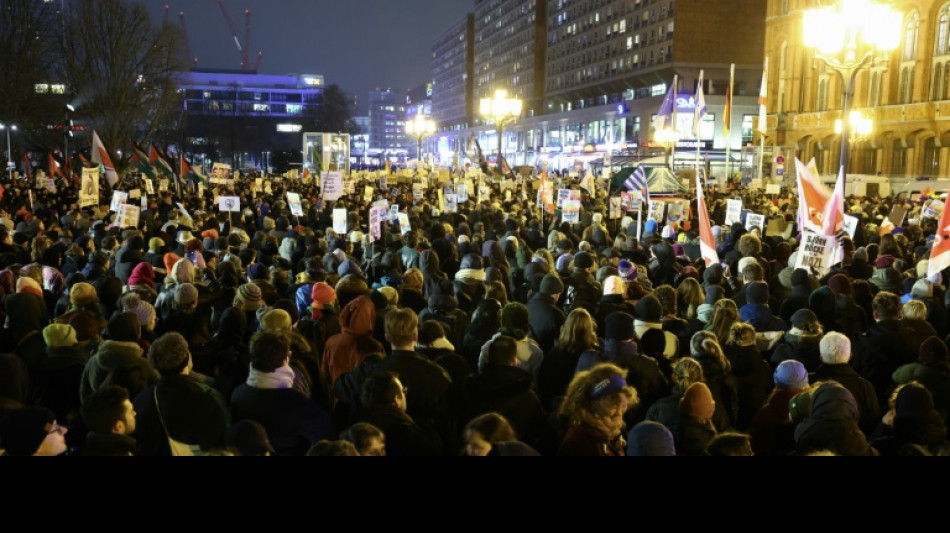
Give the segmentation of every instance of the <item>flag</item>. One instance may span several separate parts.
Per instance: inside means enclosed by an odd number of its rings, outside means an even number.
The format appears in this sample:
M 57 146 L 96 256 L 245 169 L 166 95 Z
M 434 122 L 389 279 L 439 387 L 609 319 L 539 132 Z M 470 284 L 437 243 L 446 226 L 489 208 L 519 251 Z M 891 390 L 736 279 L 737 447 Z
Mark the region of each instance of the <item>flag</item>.
M 548 196 L 548 167 L 546 162 L 542 168 L 539 195 L 539 207 L 543 207 L 551 215 L 555 214 L 556 210 L 553 200 L 553 192 Z
M 625 181 L 624 186 L 631 191 L 640 191 L 643 196 L 643 200 L 648 206 L 650 201 L 648 181 L 647 179 L 645 166 L 641 165 L 637 167 L 629 178 Z
M 133 140 L 131 141 L 132 149 L 132 155 L 130 162 L 135 169 L 151 178 L 155 177 L 153 170 L 149 165 L 148 160 L 148 156 L 144 150 Z
M 720 261 L 715 244 L 715 239 L 712 233 L 707 207 L 705 203 L 701 179 L 698 175 L 696 179 L 697 191 L 697 205 L 699 213 L 700 246 L 702 258 L 705 260 L 707 268 L 715 263 L 719 263 Z
M 836 185 L 834 193 L 826 204 L 823 214 L 823 223 L 822 234 L 835 238 L 837 243 L 834 261 L 836 263 L 843 261 L 844 257 L 843 241 L 847 234 L 844 229 L 844 195 L 845 167 L 842 166 Z
M 52 153 L 48 153 L 48 176 L 51 178 L 57 177 L 55 176 L 63 177 L 63 174 L 58 163 Z
M 205 186 L 210 187 L 210 184 L 207 178 L 196 172 L 190 164 L 185 160 L 184 156 L 180 154 L 180 179 L 183 181 L 192 181 L 196 180 L 204 184 Z M 305 168 L 305 174 L 309 172 Z
M 698 82 L 695 100 L 693 133 L 697 140 L 700 138 L 700 125 L 707 113 L 707 109 L 704 92 L 703 84 L 704 72 L 700 70 L 700 76 Z
M 91 167 L 96 166 L 80 152 L 79 151 L 78 155 L 84 167 L 89 168 L 93 168 Z
M 928 278 L 934 279 L 944 270 L 950 266 L 950 208 L 945 208 L 942 215 L 935 235 L 929 263 Z
M 675 97 L 675 80 L 662 103 L 657 115 L 653 122 L 654 129 L 658 131 L 666 129 L 674 129 Z
M 118 182 L 118 177 L 108 152 L 101 141 L 96 131 L 93 132 L 92 158 L 92 162 L 103 167 L 107 181 L 112 187 Z
M 508 177 L 512 173 L 511 169 L 507 162 L 506 158 L 501 154 L 499 154 L 500 167 L 503 175 Z
M 816 174 L 811 171 L 810 166 L 806 166 L 796 159 L 796 163 L 799 197 L 799 229 L 824 234 L 824 223 L 826 207 L 832 197 L 832 191 L 822 184 Z M 837 217 L 843 221 L 843 208 Z
M 28 182 L 32 182 L 33 180 L 32 170 L 32 166 L 28 156 L 24 153 L 24 166 L 26 178 Z
M 767 114 L 768 92 L 768 57 L 766 56 L 764 65 L 762 82 L 759 99 L 760 110 L 759 111 L 759 116 L 758 131 L 764 135 L 767 133 Z
M 735 68 L 735 64 L 731 64 L 730 84 L 726 91 L 724 115 L 723 114 L 724 124 L 724 136 L 728 138 L 730 133 L 732 117 L 733 97 L 733 89 Z
M 150 145 L 150 150 L 148 162 L 151 167 L 163 174 L 173 176 L 174 173 L 171 167 L 168 163 L 159 153 L 159 152 L 154 145 Z

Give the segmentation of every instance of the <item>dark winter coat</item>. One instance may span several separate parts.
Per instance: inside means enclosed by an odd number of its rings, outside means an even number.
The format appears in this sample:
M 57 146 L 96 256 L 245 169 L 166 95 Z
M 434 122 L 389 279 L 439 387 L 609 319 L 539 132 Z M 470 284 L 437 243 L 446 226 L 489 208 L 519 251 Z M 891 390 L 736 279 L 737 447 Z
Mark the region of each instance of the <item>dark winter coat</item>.
M 527 306 L 532 337 L 537 341 L 542 350 L 546 353 L 554 346 L 560 334 L 561 329 L 566 320 L 566 314 L 554 304 L 551 296 L 545 294 L 537 293 L 528 301 Z
M 860 375 L 872 384 L 876 392 L 879 405 L 887 405 L 887 394 L 892 385 L 892 376 L 899 367 L 916 362 L 918 357 L 918 351 L 912 351 L 906 336 L 907 331 L 898 320 L 882 320 L 871 326 L 868 330 L 852 341 L 853 358 L 851 364 Z
M 231 396 L 230 405 L 234 421 L 253 420 L 264 426 L 277 455 L 303 456 L 310 447 L 321 440 L 331 438 L 335 434 L 329 415 L 312 400 L 294 389 L 262 389 L 243 384 L 236 388 Z
M 950 413 L 950 370 L 934 366 L 930 366 L 919 363 L 912 363 L 899 368 L 892 374 L 894 386 L 916 380 L 930 391 L 934 402 L 934 407 L 946 420 Z
M 204 452 L 222 447 L 229 420 L 229 415 L 219 395 L 209 387 L 189 376 L 176 375 L 165 377 L 155 385 L 144 390 L 136 397 L 133 403 L 137 414 L 135 435 L 144 456 L 170 456 L 169 437 L 186 444 L 199 445 Z M 155 393 L 156 389 L 161 418 L 156 408 Z
M 810 376 L 810 382 L 814 383 L 826 381 L 834 381 L 842 385 L 850 392 L 858 410 L 858 422 L 862 430 L 867 434 L 871 434 L 876 426 L 882 414 L 874 386 L 867 380 L 863 378 L 848 364 L 827 365 L 823 364 L 815 373 Z
M 794 328 L 784 336 L 782 341 L 775 349 L 771 358 L 771 366 L 776 367 L 783 362 L 789 360 L 794 360 L 803 364 L 808 372 L 815 372 L 821 364 L 820 351 L 820 342 L 824 335 L 809 334 Z
M 752 419 L 763 405 L 773 387 L 773 380 L 771 367 L 755 346 L 742 347 L 738 346 L 728 346 L 724 352 L 732 366 L 732 374 L 736 379 L 738 399 L 738 413 L 735 429 L 745 431 Z
M 738 385 L 735 377 L 723 367 L 715 357 L 702 355 L 694 358 L 702 365 L 704 378 L 716 404 L 716 410 L 724 412 L 728 421 L 728 427 L 718 426 L 720 418 L 713 417 L 717 424 L 717 431 L 723 431 L 735 427 L 738 420 L 739 401 L 738 394 Z
M 533 376 L 528 372 L 516 367 L 493 365 L 486 366 L 480 375 L 474 375 L 468 378 L 465 383 L 466 406 L 464 420 L 470 420 L 482 414 L 496 412 L 504 416 L 512 425 L 520 440 L 537 447 L 549 437 L 546 414 L 538 397 L 533 389 Z
M 386 448 L 387 456 L 437 456 L 444 453 L 439 437 L 435 434 L 421 427 L 407 414 L 393 406 L 375 406 L 361 410 L 358 421 L 369 423 L 383 431 L 386 437 Z
M 800 454 L 827 450 L 842 456 L 866 456 L 874 454 L 858 424 L 859 414 L 858 406 L 852 394 L 843 386 L 833 383 L 825 383 L 812 393 L 811 415 L 795 429 L 796 452 Z
M 137 368 L 148 378 L 150 385 L 158 380 L 158 374 L 148 362 L 140 345 L 136 343 L 106 340 L 99 347 L 98 351 L 86 364 L 83 371 L 80 384 L 80 398 L 84 399 L 97 390 L 106 379 L 110 373 L 118 369 Z
M 708 456 L 707 447 L 709 443 L 717 434 L 716 428 L 711 421 L 701 421 L 691 416 L 680 415 L 674 435 L 674 439 L 677 456 Z
M 786 456 L 795 451 L 794 433 L 796 425 L 792 423 L 789 417 L 789 403 L 792 398 L 801 391 L 796 389 L 774 389 L 766 401 L 753 418 L 746 430 L 750 436 L 753 452 L 758 456 Z
M 80 385 L 84 368 L 89 358 L 89 354 L 83 349 L 76 347 L 60 347 L 56 348 L 47 348 L 46 353 L 37 364 L 33 373 L 32 394 L 34 404 L 46 407 L 55 413 L 58 420 L 68 420 L 70 415 L 77 415 L 80 405 Z

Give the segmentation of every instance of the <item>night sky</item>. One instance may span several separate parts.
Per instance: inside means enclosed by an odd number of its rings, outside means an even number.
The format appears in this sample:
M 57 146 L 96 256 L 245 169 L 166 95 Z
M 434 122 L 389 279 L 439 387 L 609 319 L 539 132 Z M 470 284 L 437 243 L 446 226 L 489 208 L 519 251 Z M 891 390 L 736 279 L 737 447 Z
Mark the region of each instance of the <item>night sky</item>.
M 260 73 L 273 74 L 307 73 L 324 75 L 328 85 L 336 83 L 344 90 L 357 96 L 361 114 L 366 113 L 367 92 L 379 88 L 404 91 L 426 83 L 431 77 L 431 42 L 442 32 L 474 9 L 474 0 L 223 0 L 240 38 L 243 42 L 245 23 L 244 10 L 251 9 L 251 60 L 252 66 L 259 50 L 264 52 Z M 165 17 L 165 4 L 170 6 L 169 19 L 178 25 L 180 11 L 184 11 L 193 56 L 199 57 L 199 68 L 239 69 L 240 57 L 216 0 L 138 0 L 148 7 L 157 23 Z

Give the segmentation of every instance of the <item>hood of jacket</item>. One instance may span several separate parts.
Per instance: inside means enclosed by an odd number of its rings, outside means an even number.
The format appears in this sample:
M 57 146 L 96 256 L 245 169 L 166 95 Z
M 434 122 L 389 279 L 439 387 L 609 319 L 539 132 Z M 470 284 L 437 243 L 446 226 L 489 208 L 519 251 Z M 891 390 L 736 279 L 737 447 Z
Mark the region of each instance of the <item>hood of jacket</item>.
M 792 328 L 784 337 L 784 341 L 797 350 L 814 349 L 818 347 L 823 336 L 822 334 L 815 334 L 804 331 L 797 328 Z
M 6 328 L 13 332 L 17 340 L 30 331 L 40 331 L 45 327 L 44 318 L 47 313 L 43 299 L 33 293 L 18 293 L 5 296 L 3 302 L 7 314 L 6 319 Z M 9 349 L 11 352 L 14 347 L 10 345 Z
M 747 304 L 740 309 L 740 319 L 744 322 L 751 324 L 758 331 L 767 331 L 774 316 L 768 305 L 758 304 Z
M 458 306 L 457 301 L 454 296 L 440 292 L 438 292 L 429 297 L 428 302 L 428 310 L 437 315 L 446 315 L 454 312 Z
M 137 343 L 106 340 L 100 346 L 96 356 L 97 361 L 100 367 L 107 371 L 111 371 L 131 364 L 140 358 L 144 361 L 143 357 L 144 355 L 142 347 Z
M 445 275 L 441 272 L 439 256 L 432 250 L 425 250 L 420 255 L 419 263 L 420 269 L 424 275 L 439 278 L 443 277 Z
M 360 296 L 349 303 L 341 310 L 340 319 L 341 328 L 343 332 L 363 336 L 369 336 L 373 333 L 376 316 L 376 312 L 375 307 L 371 299 L 367 296 Z
M 705 324 L 709 324 L 711 320 L 715 310 L 715 305 L 705 304 L 705 303 L 697 307 L 697 319 Z
M 830 382 L 818 387 L 812 394 L 811 413 L 809 418 L 817 420 L 845 420 L 858 421 L 858 407 L 853 395 L 844 387 L 834 382 Z
M 755 346 L 732 346 L 725 352 L 731 364 L 731 371 L 734 376 L 741 377 L 751 375 L 759 365 L 764 360 L 761 353 Z

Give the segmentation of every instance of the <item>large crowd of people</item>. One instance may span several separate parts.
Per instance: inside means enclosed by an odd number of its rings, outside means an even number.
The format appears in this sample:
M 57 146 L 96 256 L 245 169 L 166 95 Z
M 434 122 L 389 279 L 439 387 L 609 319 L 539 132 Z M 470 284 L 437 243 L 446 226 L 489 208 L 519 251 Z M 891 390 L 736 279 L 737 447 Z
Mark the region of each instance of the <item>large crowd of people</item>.
M 797 195 L 770 195 L 735 184 L 705 191 L 720 261 L 707 267 L 701 256 L 695 193 L 676 196 L 691 206 L 677 222 L 610 211 L 611 183 L 551 175 L 556 188 L 581 190 L 581 208 L 576 224 L 537 207 L 538 176 L 471 179 L 490 188 L 487 196 L 473 194 L 456 206 L 438 192 L 460 174 L 432 173 L 421 195 L 408 174 L 354 176 L 354 186 L 335 202 L 322 198 L 319 180 L 267 179 L 264 191 L 251 179 L 202 187 L 183 183 L 149 196 L 139 178 L 129 175 L 115 186 L 147 197 L 137 226 L 121 227 L 109 207 L 113 189 L 103 179 L 100 205 L 80 208 L 78 184 L 62 179 L 40 190 L 30 179 L 5 183 L 0 204 L 0 447 L 7 456 L 329 455 L 629 456 L 947 455 L 947 418 L 950 413 L 950 327 L 945 276 L 927 276 L 937 223 L 921 199 L 847 198 L 846 211 L 860 220 L 852 237 L 841 241 L 844 259 L 825 272 L 797 268 Z M 742 221 L 725 226 L 728 199 L 742 199 L 745 210 L 766 216 L 766 225 L 748 230 Z M 378 231 L 370 227 L 370 207 L 382 199 L 408 216 L 408 227 L 388 212 Z M 217 196 L 239 197 L 239 212 L 219 212 Z M 334 210 L 346 209 L 346 231 L 334 231 Z M 302 215 L 294 216 L 286 193 L 300 194 Z M 908 211 L 902 222 L 886 222 L 896 206 Z

